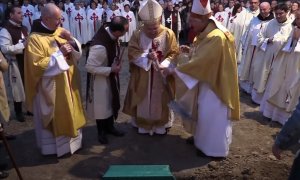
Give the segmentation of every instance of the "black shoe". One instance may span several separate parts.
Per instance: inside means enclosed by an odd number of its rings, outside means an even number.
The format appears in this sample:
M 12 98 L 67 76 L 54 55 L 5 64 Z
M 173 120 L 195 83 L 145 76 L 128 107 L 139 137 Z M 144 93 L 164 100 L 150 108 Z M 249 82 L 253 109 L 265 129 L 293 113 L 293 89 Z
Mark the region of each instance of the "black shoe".
M 209 156 L 208 156 L 201 151 L 202 150 L 197 149 L 196 151 L 196 155 L 200 157 L 209 158 Z
M 8 177 L 9 175 L 10 174 L 4 171 L 0 171 L 0 179 L 4 179 Z
M 23 114 L 24 113 L 20 114 L 16 114 L 16 119 L 20 122 L 25 122 L 25 118 Z
M 4 136 L 5 136 L 7 140 L 15 140 L 16 138 L 16 136 L 14 135 L 9 134 L 5 133 L 4 132 Z M 1 140 L 3 140 L 1 136 L 0 139 Z M 0 167 L 0 169 L 1 169 L 1 168 Z
M 251 99 L 251 103 L 256 106 L 260 106 L 261 105 L 257 103 Z
M 192 136 L 188 138 L 187 137 L 186 142 L 187 144 L 194 145 L 194 137 Z
M 221 161 L 226 159 L 226 157 L 216 157 L 208 156 L 200 150 L 198 148 L 196 151 L 197 156 L 204 158 L 210 158 L 212 160 L 217 161 Z
M 27 111 L 26 114 L 28 116 L 33 116 L 33 113 L 29 111 Z
M 117 128 L 112 128 L 106 133 L 111 134 L 115 136 L 120 137 L 121 137 L 125 135 L 125 133 L 116 129 Z
M 106 135 L 107 134 L 103 132 L 103 133 L 98 134 L 98 142 L 100 142 L 102 144 L 108 144 L 108 140 Z
M 3 170 L 7 169 L 8 165 L 9 164 L 0 164 L 0 171 Z

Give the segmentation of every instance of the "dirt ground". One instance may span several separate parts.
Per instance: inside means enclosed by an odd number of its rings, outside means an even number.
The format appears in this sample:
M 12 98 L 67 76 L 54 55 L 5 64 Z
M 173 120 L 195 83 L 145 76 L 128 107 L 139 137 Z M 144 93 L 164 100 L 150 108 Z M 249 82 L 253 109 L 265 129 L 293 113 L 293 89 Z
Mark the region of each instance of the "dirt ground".
M 214 161 L 208 158 L 204 158 L 196 156 L 196 150 L 192 145 L 188 145 L 185 140 L 189 135 L 184 130 L 179 119 L 177 117 L 174 125 L 170 130 L 168 134 L 164 136 L 151 136 L 138 134 L 136 129 L 131 127 L 129 122 L 130 117 L 120 112 L 117 126 L 127 133 L 121 138 L 109 136 L 109 145 L 103 146 L 97 142 L 97 133 L 94 121 L 88 120 L 87 124 L 83 129 L 83 148 L 72 155 L 66 155 L 61 158 L 54 156 L 43 156 L 37 148 L 35 142 L 34 125 L 31 117 L 27 117 L 26 122 L 22 123 L 12 119 L 6 127 L 6 131 L 17 136 L 17 139 L 9 142 L 14 154 L 21 172 L 24 178 L 29 180 L 54 179 L 74 180 L 79 179 L 99 179 L 106 171 L 110 165 L 116 165 L 157 164 L 170 165 L 171 170 L 176 179 L 184 179 L 188 180 L 197 179 L 252 179 L 277 180 L 287 179 L 291 165 L 293 160 L 296 147 L 290 151 L 284 152 L 282 160 L 278 160 L 271 154 L 271 147 L 278 132 L 282 126 L 264 119 L 260 113 L 258 108 L 252 104 L 249 97 L 245 94 L 241 93 L 241 120 L 237 122 L 233 122 L 233 141 L 231 145 L 230 154 L 225 160 L 219 161 Z M 125 60 L 121 74 L 121 97 L 123 102 L 126 91 L 129 78 L 128 67 L 127 61 Z M 7 156 L 4 146 L 0 143 L 0 163 L 7 162 L 9 166 L 7 171 L 11 174 L 8 179 L 18 179 L 15 171 Z M 85 61 L 83 57 L 79 68 L 82 70 L 83 90 L 83 94 L 85 94 L 85 71 L 83 67 Z

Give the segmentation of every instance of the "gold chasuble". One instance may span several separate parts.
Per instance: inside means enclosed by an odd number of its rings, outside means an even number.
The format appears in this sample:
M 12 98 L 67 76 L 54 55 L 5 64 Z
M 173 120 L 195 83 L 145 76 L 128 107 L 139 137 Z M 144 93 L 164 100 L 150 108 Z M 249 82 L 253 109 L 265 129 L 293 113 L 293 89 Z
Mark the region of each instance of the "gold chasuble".
M 77 130 L 83 127 L 86 122 L 80 95 L 80 81 L 79 72 L 73 60 L 73 54 L 65 58 L 70 68 L 66 71 L 55 76 L 46 77 L 45 81 L 43 75 L 51 58 L 51 55 L 59 49 L 58 44 L 63 44 L 67 42 L 66 40 L 59 37 L 60 33 L 62 32 L 62 28 L 58 28 L 53 34 L 32 32 L 28 40 L 28 44 L 25 50 L 25 84 L 26 102 L 28 110 L 32 111 L 34 99 L 38 93 L 41 93 L 46 102 L 46 107 L 41 107 L 44 114 L 42 114 L 43 127 L 49 129 L 55 137 L 62 136 L 75 137 L 79 134 Z
M 224 33 L 219 29 L 215 26 L 214 22 L 210 22 L 203 32 L 196 36 L 193 43 L 193 47 L 191 49 L 191 58 L 189 62 L 178 67 L 179 71 L 189 75 L 196 79 L 200 81 L 208 84 L 212 90 L 218 97 L 230 110 L 229 118 L 232 120 L 240 120 L 240 112 L 238 84 L 237 65 L 234 40 L 233 36 L 229 33 Z
M 179 50 L 176 40 L 175 34 L 169 29 L 161 25 L 161 31 L 156 38 L 150 39 L 140 30 L 135 31 L 129 42 L 128 51 L 128 57 L 130 65 L 130 71 L 131 75 L 126 97 L 125 99 L 123 112 L 134 117 L 138 126 L 149 130 L 155 127 L 164 126 L 169 120 L 170 112 L 167 105 L 171 98 L 165 88 L 159 71 L 156 71 L 152 66 L 148 71 L 134 64 L 137 59 L 148 53 L 151 48 L 153 49 L 153 42 L 155 42 L 158 46 L 157 50 L 160 54 L 159 60 L 160 64 L 163 60 L 173 61 L 178 54 Z M 170 86 L 174 87 L 174 78 L 167 78 L 167 82 L 173 84 Z

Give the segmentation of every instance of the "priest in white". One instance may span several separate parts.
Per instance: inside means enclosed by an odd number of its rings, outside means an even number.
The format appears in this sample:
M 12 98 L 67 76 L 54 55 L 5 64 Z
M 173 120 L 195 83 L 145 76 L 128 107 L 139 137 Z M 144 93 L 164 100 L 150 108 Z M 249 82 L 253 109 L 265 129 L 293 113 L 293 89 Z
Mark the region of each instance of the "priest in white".
M 300 12 L 296 10 L 295 18 L 296 16 L 296 23 L 289 37 L 287 42 L 283 48 L 279 51 L 276 57 L 273 62 L 269 80 L 267 83 L 266 88 L 261 106 L 262 111 L 264 116 L 269 118 L 273 121 L 279 122 L 280 124 L 284 125 L 297 105 L 300 94 L 300 43 L 299 39 L 300 35 Z
M 72 10 L 70 20 L 70 28 L 72 35 L 82 44 L 86 44 L 89 40 L 88 33 L 87 19 L 86 15 L 85 10 L 80 7 L 81 2 L 80 4 L 79 0 L 78 0 L 74 2 L 75 4 L 75 9 Z
M 234 5 L 233 10 L 231 16 L 228 21 L 227 27 L 230 32 L 234 35 L 235 39 L 236 42 L 240 42 L 239 41 L 241 37 L 240 31 L 241 33 L 239 26 L 240 28 L 240 19 L 243 18 L 239 16 L 241 16 L 241 11 L 242 13 L 243 8 L 240 3 Z
M 73 3 L 69 0 L 66 0 L 64 6 L 65 11 L 67 14 L 70 19 L 70 17 L 72 12 L 75 7 Z
M 233 29 L 235 40 L 237 55 L 237 62 L 239 63 L 241 62 L 242 50 L 242 39 L 244 38 L 243 36 L 251 21 L 253 17 L 256 17 L 259 13 L 259 0 L 250 0 L 250 5 L 249 9 L 243 9 L 234 22 Z
M 35 12 L 35 8 L 31 5 L 29 4 L 29 0 L 24 0 L 23 4 L 21 8 L 23 15 L 24 18 L 23 19 L 22 25 L 26 26 L 28 30 L 28 32 L 31 32 L 31 28 L 33 21 L 33 17 Z
M 111 21 L 109 17 L 108 19 L 108 15 L 111 14 L 111 10 L 108 5 L 106 1 L 103 1 L 102 6 L 101 10 L 102 8 L 102 19 L 101 17 L 102 21 L 102 24 L 104 24 Z
M 254 81 L 253 88 L 251 94 L 252 99 L 255 103 L 260 104 L 263 110 L 262 98 L 266 87 L 267 82 L 269 79 L 270 71 L 274 60 L 277 54 L 286 42 L 289 36 L 292 29 L 292 25 L 290 21 L 288 21 L 287 17 L 288 9 L 287 5 L 283 4 L 278 4 L 275 8 L 275 15 L 276 19 L 271 20 L 260 32 L 258 36 L 258 44 L 259 48 L 255 54 L 255 58 L 253 66 L 253 83 Z
M 122 16 L 128 19 L 129 24 L 129 28 L 125 35 L 121 37 L 122 42 L 128 43 L 133 33 L 136 29 L 136 25 L 137 27 L 135 16 L 133 12 L 131 11 L 130 10 L 130 4 L 127 0 L 127 2 L 124 2 L 124 11 L 122 12 Z
M 240 68 L 239 76 L 240 78 L 240 86 L 246 93 L 251 94 L 252 90 L 253 80 L 253 72 L 254 56 L 258 43 L 258 34 L 263 27 L 266 26 L 267 23 L 274 18 L 273 12 L 272 14 L 271 11 L 271 7 L 269 3 L 267 2 L 262 2 L 260 5 L 260 14 L 252 19 L 244 35 L 244 37 L 242 43 L 242 53 L 243 51 L 242 58 Z
M 225 27 L 226 27 L 228 20 L 228 11 L 227 13 L 224 9 L 224 5 L 223 4 L 219 4 L 219 8 L 218 6 L 219 12 L 217 12 L 214 16 L 220 23 L 221 21 L 221 24 Z
M 113 3 L 111 6 L 111 12 L 110 10 L 107 14 L 107 22 L 108 22 L 112 21 L 110 20 L 117 16 L 121 16 L 121 11 L 117 8 L 116 4 Z
M 58 5 L 59 9 L 60 7 L 61 13 L 61 24 L 60 26 L 69 31 L 70 31 L 69 17 L 64 8 L 64 5 L 62 1 L 60 1 Z
M 90 4 L 91 8 L 89 9 L 88 9 L 87 13 L 88 31 L 88 37 L 89 41 L 91 40 L 100 27 L 102 23 L 102 9 L 98 9 L 96 3 L 92 1 Z

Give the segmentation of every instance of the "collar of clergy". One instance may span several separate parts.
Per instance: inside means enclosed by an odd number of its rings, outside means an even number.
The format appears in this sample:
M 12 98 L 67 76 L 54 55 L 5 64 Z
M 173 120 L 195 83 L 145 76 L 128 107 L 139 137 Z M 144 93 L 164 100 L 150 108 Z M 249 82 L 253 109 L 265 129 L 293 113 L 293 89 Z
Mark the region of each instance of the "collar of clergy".
M 22 25 L 15 22 L 11 20 L 8 21 L 13 25 L 17 27 L 22 27 Z
M 33 22 L 32 31 L 30 32 L 44 33 L 48 34 L 52 34 L 57 30 L 52 30 L 46 29 L 48 28 L 44 25 L 42 23 L 40 19 L 36 20 Z
M 274 17 L 274 15 L 271 11 L 269 15 L 269 16 L 265 18 L 261 16 L 263 15 L 260 14 L 256 17 L 261 21 L 268 21 L 273 19 Z

